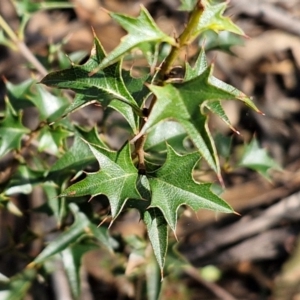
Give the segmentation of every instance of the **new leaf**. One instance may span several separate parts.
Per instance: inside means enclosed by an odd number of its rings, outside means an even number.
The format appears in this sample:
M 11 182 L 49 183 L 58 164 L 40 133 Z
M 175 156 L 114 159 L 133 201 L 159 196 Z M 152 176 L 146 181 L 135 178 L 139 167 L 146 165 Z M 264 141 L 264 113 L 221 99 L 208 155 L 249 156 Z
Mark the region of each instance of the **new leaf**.
M 126 202 L 129 198 L 134 199 L 142 199 L 138 191 L 137 192 L 136 184 L 138 176 L 138 171 L 132 162 L 129 144 L 126 144 L 120 151 L 115 152 L 89 144 L 89 146 L 93 154 L 96 158 L 101 168 L 98 172 L 92 173 L 88 173 L 86 178 L 79 182 L 71 186 L 64 191 L 60 196 L 77 197 L 87 195 L 92 195 L 92 197 L 102 194 L 106 195 L 109 200 L 111 208 L 111 213 L 114 220 L 121 211 Z
M 103 68 L 115 62 L 121 58 L 126 53 L 139 45 L 143 43 L 150 42 L 155 42 L 157 43 L 166 42 L 170 44 L 175 45 L 175 39 L 169 36 L 164 33 L 159 29 L 149 13 L 142 5 L 141 10 L 139 17 L 131 17 L 121 14 L 114 13 L 110 13 L 111 17 L 119 23 L 129 34 L 122 38 L 120 45 L 116 48 L 100 63 L 98 68 Z
M 203 183 L 202 184 L 195 182 L 192 176 L 192 172 L 195 165 L 198 161 L 200 157 L 198 152 L 191 153 L 183 156 L 178 154 L 168 145 L 167 158 L 165 163 L 161 168 L 154 172 L 149 174 L 149 182 L 151 189 L 152 196 L 151 207 L 155 207 L 159 208 L 173 231 L 176 229 L 177 215 L 177 211 L 181 205 L 189 205 L 193 210 L 208 209 L 225 213 L 229 213 L 233 212 L 232 208 L 223 200 L 216 195 L 210 190 L 211 184 Z

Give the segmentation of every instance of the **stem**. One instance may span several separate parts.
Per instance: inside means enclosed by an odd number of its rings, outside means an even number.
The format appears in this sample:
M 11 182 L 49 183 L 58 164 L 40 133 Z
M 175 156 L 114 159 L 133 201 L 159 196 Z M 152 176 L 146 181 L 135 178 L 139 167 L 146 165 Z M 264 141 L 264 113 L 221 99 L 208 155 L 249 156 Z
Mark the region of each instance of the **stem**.
M 201 0 L 198 0 L 198 1 L 190 17 L 187 25 L 185 29 L 179 37 L 178 40 L 178 46 L 172 46 L 171 52 L 170 53 L 163 64 L 160 73 L 164 79 L 164 75 L 168 73 L 175 60 L 178 56 L 178 54 L 182 47 L 186 46 L 187 45 L 191 42 L 193 38 L 192 35 L 196 27 L 203 12 L 203 6 L 201 2 Z
M 20 52 L 26 60 L 32 64 L 41 75 L 46 76 L 48 72 L 47 71 L 44 67 L 37 59 L 32 53 L 31 51 L 24 42 L 20 39 L 19 38 L 8 24 L 3 18 L 0 14 L 0 27 L 2 27 L 4 31 L 7 35 L 15 44 Z
M 164 62 L 159 73 L 160 74 L 160 78 L 164 79 L 168 73 L 177 57 L 180 50 L 192 41 L 193 37 L 192 35 L 196 27 L 203 12 L 203 8 L 202 1 L 198 0 L 198 1 L 190 17 L 187 25 L 185 29 L 181 34 L 178 39 L 178 46 L 172 46 L 171 51 Z M 135 144 L 135 152 L 139 160 L 139 164 L 138 168 L 141 174 L 145 173 L 144 145 L 146 140 L 146 134 L 142 135 L 137 135 L 133 140 Z M 151 112 L 156 102 L 156 97 L 153 98 L 147 111 L 145 114 L 145 117 L 141 123 L 140 129 L 145 125 L 146 119 Z

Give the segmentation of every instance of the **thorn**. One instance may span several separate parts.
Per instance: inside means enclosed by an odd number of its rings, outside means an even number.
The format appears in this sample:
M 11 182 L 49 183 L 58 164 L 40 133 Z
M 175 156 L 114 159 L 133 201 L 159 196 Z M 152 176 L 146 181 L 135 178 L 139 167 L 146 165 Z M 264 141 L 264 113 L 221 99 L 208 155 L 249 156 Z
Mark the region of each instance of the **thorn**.
M 108 216 L 104 218 L 97 226 L 98 229 L 100 226 L 102 226 L 103 223 L 106 222 L 106 221 L 109 217 Z
M 259 110 L 256 112 L 262 115 L 265 116 L 265 113 Z
M 235 211 L 233 213 L 238 216 L 240 217 L 243 216 L 239 213 Z
M 240 132 L 231 125 L 229 125 L 230 129 L 235 133 L 238 135 L 240 135 Z
M 225 189 L 225 184 L 221 174 L 217 174 L 218 179 L 222 188 Z

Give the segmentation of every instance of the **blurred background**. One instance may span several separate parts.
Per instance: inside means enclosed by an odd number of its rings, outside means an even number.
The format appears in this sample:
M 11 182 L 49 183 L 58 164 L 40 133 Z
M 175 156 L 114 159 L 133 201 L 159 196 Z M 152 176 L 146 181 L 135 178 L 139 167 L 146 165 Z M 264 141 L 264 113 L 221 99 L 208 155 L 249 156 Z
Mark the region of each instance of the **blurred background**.
M 233 125 L 241 134 L 235 134 L 215 116 L 210 119 L 211 129 L 232 139 L 232 165 L 241 146 L 255 137 L 281 167 L 282 171 L 272 172 L 270 182 L 255 172 L 243 168 L 232 170 L 224 168 L 224 178 L 227 189 L 222 195 L 241 216 L 217 216 L 212 212 L 201 211 L 196 215 L 188 210 L 182 213 L 177 230 L 180 253 L 200 270 L 198 274 L 187 271 L 181 274 L 167 274 L 163 287 L 162 299 L 241 299 L 246 300 L 265 299 L 296 300 L 300 298 L 300 138 L 300 0 L 294 0 L 231 0 L 226 14 L 243 29 L 247 37 L 239 37 L 222 33 L 213 43 L 209 34 L 200 41 L 189 46 L 178 65 L 183 65 L 185 60 L 193 61 L 200 45 L 206 47 L 209 62 L 215 64 L 215 76 L 239 89 L 252 98 L 264 116 L 252 112 L 240 103 L 228 101 L 223 105 Z M 107 52 L 112 50 L 126 33 L 109 17 L 106 10 L 137 16 L 143 3 L 162 30 L 170 35 L 180 33 L 188 17 L 186 12 L 178 11 L 180 0 L 69 0 L 75 7 L 64 9 L 40 10 L 32 16 L 25 30 L 25 43 L 39 60 L 57 69 L 61 68 L 59 55 L 67 55 L 84 58 L 88 55 L 93 43 L 93 29 Z M 22 258 L 12 253 L 8 254 L 4 251 L 12 241 L 25 252 L 33 256 L 41 250 L 42 242 L 36 242 L 27 248 L 19 242 L 28 229 L 42 236 L 52 225 L 48 217 L 35 214 L 32 209 L 44 201 L 38 190 L 30 196 L 16 195 L 15 203 L 25 214 L 21 217 L 16 217 L 0 209 L 0 271 L 9 277 L 25 266 Z M 99 250 L 90 253 L 84 257 L 84 275 L 86 286 L 82 295 L 82 300 L 99 299 L 136 299 L 132 284 L 125 277 L 113 275 L 112 266 L 106 267 L 104 261 L 111 261 L 111 255 Z M 16 84 L 34 76 L 40 80 L 44 74 L 33 71 L 20 51 L 14 51 L 0 44 L 0 108 L 4 108 L 5 80 Z M 113 233 L 126 235 L 143 232 L 138 222 L 138 216 L 130 212 L 118 219 L 112 229 Z M 19 24 L 19 18 L 11 1 L 1 0 L 0 15 L 17 31 Z M 53 292 L 45 293 L 54 287 L 35 287 L 41 290 L 39 298 L 30 294 L 27 299 L 57 299 Z M 59 290 L 59 283 L 64 286 L 64 272 L 57 272 L 52 285 Z M 89 124 L 96 124 L 101 114 L 91 109 Z M 0 180 L 9 166 L 3 160 L 0 164 Z M 25 122 L 31 123 L 33 114 L 26 114 Z M 59 299 L 67 300 L 71 297 L 67 293 Z

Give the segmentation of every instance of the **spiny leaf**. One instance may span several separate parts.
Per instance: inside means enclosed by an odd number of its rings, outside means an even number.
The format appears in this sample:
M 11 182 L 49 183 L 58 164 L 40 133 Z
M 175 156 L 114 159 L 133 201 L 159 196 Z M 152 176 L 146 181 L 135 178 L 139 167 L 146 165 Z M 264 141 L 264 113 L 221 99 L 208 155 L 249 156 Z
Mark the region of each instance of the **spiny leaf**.
M 140 113 L 140 110 L 137 104 L 127 89 L 125 85 L 122 77 L 121 62 L 111 65 L 103 70 L 99 70 L 96 74 L 90 77 L 90 72 L 96 68 L 105 58 L 106 55 L 99 41 L 95 35 L 94 40 L 94 47 L 92 50 L 89 60 L 83 65 L 77 65 L 73 64 L 70 68 L 58 71 L 52 72 L 42 79 L 41 83 L 51 86 L 67 89 L 71 89 L 77 93 L 73 104 L 64 112 L 67 114 L 95 100 L 105 107 L 111 102 L 109 101 L 116 99 L 122 103 L 118 105 L 118 111 L 123 115 L 130 125 L 133 131 L 137 132 L 137 116 L 133 112 Z
M 70 136 L 70 132 L 67 131 L 63 128 L 59 126 L 46 127 L 46 125 L 41 131 L 40 129 L 38 140 L 39 144 L 38 149 L 41 152 L 47 150 L 53 154 L 54 155 L 59 156 L 59 155 L 62 151 L 62 149 L 63 143 L 66 137 Z
M 138 171 L 132 162 L 129 144 L 127 143 L 120 151 L 116 152 L 89 144 L 90 149 L 100 165 L 100 171 L 93 173 L 88 173 L 86 178 L 79 182 L 71 186 L 64 191 L 61 196 L 75 197 L 87 195 L 91 195 L 94 196 L 102 194 L 106 195 L 109 200 L 111 208 L 111 213 L 114 220 L 121 211 L 126 202 L 129 198 L 136 199 L 142 199 L 136 188 L 136 183 L 138 176 Z
M 7 97 L 5 100 L 6 107 L 5 116 L 4 120 L 0 120 L 0 157 L 5 155 L 10 151 L 20 149 L 22 137 L 26 134 L 30 133 L 30 130 L 24 126 L 21 121 L 22 115 L 20 114 L 16 114 L 9 101 Z
M 95 157 L 91 151 L 87 143 L 82 140 L 84 140 L 90 143 L 98 145 L 104 148 L 108 148 L 101 139 L 100 141 L 96 128 L 94 128 L 89 131 L 84 130 L 79 127 L 75 127 L 75 136 L 73 145 L 68 150 L 52 167 L 49 174 L 49 179 L 57 180 L 59 175 L 79 171 L 83 169 L 88 165 L 96 161 Z
M 50 122 L 54 121 L 61 116 L 61 115 L 69 105 L 69 102 L 64 98 L 55 96 L 47 91 L 43 86 L 36 85 L 35 88 L 36 89 L 34 94 L 30 94 L 26 97 L 38 108 L 40 115 L 40 119 L 42 120 L 46 120 Z
M 207 0 L 202 0 L 201 3 L 204 9 L 204 10 L 200 18 L 199 22 L 192 35 L 194 38 L 203 32 L 208 30 L 212 30 L 216 32 L 224 31 L 224 30 L 232 32 L 240 35 L 244 35 L 244 33 L 238 26 L 233 23 L 229 17 L 222 16 L 227 6 L 227 2 L 216 4 L 211 3 L 211 1 Z
M 140 16 L 136 17 L 130 17 L 126 15 L 114 13 L 110 13 L 111 17 L 119 23 L 128 33 L 122 40 L 119 46 L 114 49 L 99 65 L 97 69 L 104 68 L 109 65 L 117 61 L 125 54 L 142 43 L 149 42 L 154 42 L 158 43 L 165 42 L 174 45 L 176 44 L 175 39 L 169 36 L 164 33 L 159 29 L 149 13 L 144 6 L 141 6 Z
M 176 229 L 177 217 L 177 211 L 181 205 L 189 205 L 193 210 L 208 209 L 215 211 L 227 213 L 233 212 L 232 208 L 223 200 L 216 195 L 210 190 L 211 184 L 202 183 L 202 184 L 195 182 L 192 176 L 192 172 L 195 165 L 198 161 L 200 157 L 198 152 L 191 153 L 183 156 L 178 155 L 169 145 L 168 148 L 168 153 L 166 162 L 161 168 L 154 172 L 149 174 L 149 183 L 151 188 L 152 198 L 150 207 L 159 208 L 173 231 Z
M 259 146 L 257 139 L 254 138 L 249 145 L 246 146 L 245 151 L 241 160 L 238 165 L 241 166 L 249 168 L 254 170 L 258 172 L 264 177 L 269 180 L 270 180 L 270 175 L 269 173 L 270 169 L 275 169 L 279 170 L 281 169 L 279 165 L 268 155 L 267 151 Z
M 259 111 L 248 97 L 238 90 L 227 84 L 226 84 L 212 76 L 213 66 L 206 67 L 206 62 L 201 53 L 195 65 L 195 69 L 189 68 L 188 75 L 191 79 L 182 83 L 168 84 L 162 87 L 149 85 L 149 89 L 156 95 L 157 100 L 142 131 L 143 132 L 148 131 L 158 123 L 164 120 L 175 120 L 183 126 L 194 144 L 215 172 L 220 176 L 220 167 L 214 143 L 207 124 L 207 116 L 204 111 L 205 106 L 216 112 L 225 122 L 229 122 L 225 114 L 218 104 L 209 104 L 213 101 L 228 100 L 237 99 L 247 104 L 257 111 Z
M 140 206 L 135 207 L 140 211 L 141 217 L 145 223 L 150 241 L 154 252 L 155 257 L 159 266 L 161 274 L 161 278 L 163 278 L 163 270 L 165 262 L 165 258 L 167 250 L 168 242 L 168 225 L 164 216 L 160 210 L 156 208 L 149 208 Z M 137 186 L 140 193 L 144 199 L 148 200 L 148 207 L 151 202 L 151 195 L 149 181 L 145 175 L 141 175 L 138 181 Z

